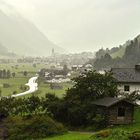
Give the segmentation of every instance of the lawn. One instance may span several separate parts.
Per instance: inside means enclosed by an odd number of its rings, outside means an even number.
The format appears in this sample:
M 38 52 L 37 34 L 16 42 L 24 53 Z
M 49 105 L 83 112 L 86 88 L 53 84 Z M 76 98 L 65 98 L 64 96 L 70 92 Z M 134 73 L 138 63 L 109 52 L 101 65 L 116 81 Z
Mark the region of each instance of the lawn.
M 92 134 L 88 134 L 76 133 L 70 133 L 60 136 L 52 137 L 44 139 L 42 140 L 90 140 L 90 138 Z

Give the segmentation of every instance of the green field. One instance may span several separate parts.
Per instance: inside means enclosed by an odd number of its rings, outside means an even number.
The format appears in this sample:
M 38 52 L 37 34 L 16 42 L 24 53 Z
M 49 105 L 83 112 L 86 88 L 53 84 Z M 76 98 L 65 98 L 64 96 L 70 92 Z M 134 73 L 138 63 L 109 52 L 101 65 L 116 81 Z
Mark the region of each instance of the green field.
M 53 137 L 52 137 L 44 139 L 42 140 L 90 140 L 90 138 L 92 135 L 93 134 L 88 134 L 84 133 L 86 134 L 78 133 L 69 133 L 61 136 Z
M 18 93 L 20 93 L 24 91 L 20 89 L 21 85 L 24 86 L 28 81 L 29 77 L 19 77 L 21 78 L 16 78 L 4 79 L 0 79 L 0 84 L 1 94 L 2 96 L 6 96 L 13 95 L 11 94 L 15 91 Z M 5 88 L 4 89 L 3 84 L 9 84 L 10 87 Z
M 40 65 L 37 67 L 35 68 L 31 65 L 33 64 L 26 63 L 28 64 L 19 64 L 11 63 L 9 64 L 1 64 L 0 67 L 1 70 L 6 69 L 6 70 L 10 70 L 11 73 L 15 72 L 15 76 L 14 78 L 12 77 L 8 79 L 0 79 L 0 85 L 1 95 L 3 96 L 7 96 L 12 95 L 15 90 L 18 93 L 24 92 L 25 91 L 20 89 L 21 86 L 25 86 L 25 85 L 31 77 L 35 75 L 38 70 L 40 66 Z M 2 85 L 4 84 L 8 84 L 10 86 L 6 88 Z M 28 75 L 27 73 L 27 76 L 24 76 L 23 73 L 25 71 L 27 71 Z M 28 87 L 27 88 L 28 90 Z
M 1 95 L 3 96 L 7 96 L 12 95 L 12 94 L 15 90 L 18 93 L 20 93 L 24 91 L 20 89 L 21 85 L 24 86 L 32 76 L 36 76 L 35 75 L 40 69 L 44 68 L 48 68 L 49 66 L 45 64 L 36 64 L 36 67 L 33 67 L 33 64 L 27 63 L 21 63 L 19 64 L 11 63 L 9 64 L 1 64 L 0 67 L 1 71 L 3 69 L 9 70 L 12 72 L 10 73 L 15 72 L 16 74 L 15 78 L 5 79 L 0 79 L 0 85 Z M 40 97 L 45 96 L 46 93 L 51 93 L 57 95 L 59 97 L 63 97 L 64 93 L 65 95 L 66 90 L 72 86 L 72 84 L 68 83 L 63 83 L 59 85 L 62 86 L 62 89 L 57 89 L 55 90 L 51 89 L 49 84 L 46 84 L 41 82 L 38 87 L 39 87 L 38 91 L 34 93 L 36 95 Z M 24 71 L 27 71 L 28 73 L 29 74 L 25 77 L 23 74 Z M 9 86 L 8 88 L 4 88 L 3 85 L 4 84 L 9 84 Z M 24 95 L 27 97 L 32 96 L 30 95 Z
M 41 69 L 44 68 L 48 68 L 48 64 L 47 66 L 44 62 L 44 64 L 39 63 L 35 65 L 37 66 L 35 68 L 32 63 L 10 63 L 6 64 L 0 64 L 0 69 L 6 69 L 11 71 L 12 72 L 20 72 L 24 71 L 33 72 L 37 72 Z

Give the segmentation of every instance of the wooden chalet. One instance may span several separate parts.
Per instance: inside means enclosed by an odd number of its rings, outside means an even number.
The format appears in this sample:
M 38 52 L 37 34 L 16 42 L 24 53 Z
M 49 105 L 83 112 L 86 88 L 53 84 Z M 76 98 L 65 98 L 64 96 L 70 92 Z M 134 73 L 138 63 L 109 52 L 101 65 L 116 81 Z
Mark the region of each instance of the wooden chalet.
M 107 97 L 100 99 L 95 101 L 95 102 L 92 103 L 97 106 L 97 114 L 99 114 L 104 117 L 105 117 L 105 119 L 108 125 L 121 124 L 129 124 L 133 122 L 134 109 L 135 105 L 135 104 L 129 101 L 124 98 L 117 98 Z

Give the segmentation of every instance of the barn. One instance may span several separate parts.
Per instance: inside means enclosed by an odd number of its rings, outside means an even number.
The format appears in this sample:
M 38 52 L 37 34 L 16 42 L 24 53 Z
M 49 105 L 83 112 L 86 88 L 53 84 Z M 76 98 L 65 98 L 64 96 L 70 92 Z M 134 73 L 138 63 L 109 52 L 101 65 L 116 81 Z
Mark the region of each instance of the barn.
M 99 99 L 93 102 L 93 104 L 97 106 L 97 114 L 98 114 L 104 117 L 108 125 L 123 124 L 128 124 L 133 123 L 133 119 L 134 111 L 135 104 L 129 101 L 124 98 L 120 98 L 104 97 L 106 98 Z

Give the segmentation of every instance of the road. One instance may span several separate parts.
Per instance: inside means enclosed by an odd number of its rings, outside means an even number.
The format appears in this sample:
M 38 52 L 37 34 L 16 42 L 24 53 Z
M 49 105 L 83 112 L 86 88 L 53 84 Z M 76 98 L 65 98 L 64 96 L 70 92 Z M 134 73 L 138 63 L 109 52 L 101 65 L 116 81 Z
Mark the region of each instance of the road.
M 30 78 L 27 84 L 24 85 L 29 86 L 29 90 L 22 93 L 20 93 L 10 96 L 13 97 L 17 97 L 25 95 L 30 94 L 38 90 L 38 83 L 36 83 L 36 80 L 39 78 L 37 76 Z

